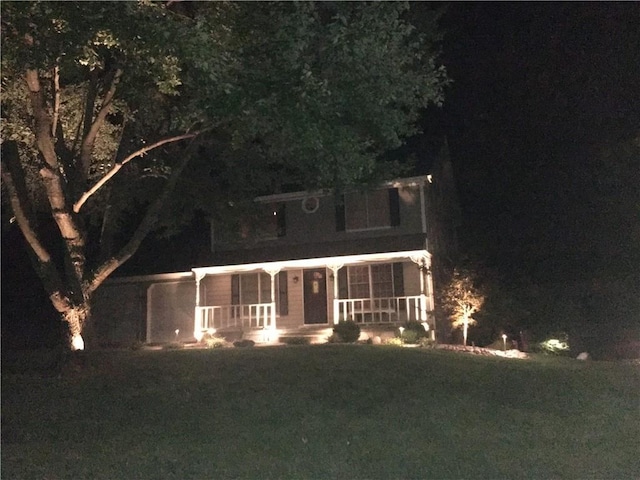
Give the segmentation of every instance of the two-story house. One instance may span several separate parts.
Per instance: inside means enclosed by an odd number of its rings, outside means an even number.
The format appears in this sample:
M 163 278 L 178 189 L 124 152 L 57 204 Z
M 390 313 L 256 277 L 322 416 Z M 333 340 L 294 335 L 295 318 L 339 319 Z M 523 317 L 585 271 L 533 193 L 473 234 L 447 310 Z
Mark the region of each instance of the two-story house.
M 299 192 L 263 196 L 256 199 L 256 210 L 262 213 L 249 222 L 240 222 L 237 230 L 211 228 L 211 254 L 207 264 L 194 267 L 191 271 L 111 280 L 103 287 L 95 302 L 96 328 L 101 338 L 109 337 L 115 342 L 133 334 L 147 342 L 190 341 L 199 340 L 207 333 L 242 336 L 258 342 L 275 342 L 285 335 L 308 336 L 320 340 L 329 336 L 333 325 L 344 318 L 357 322 L 366 336 L 393 329 L 410 320 L 421 322 L 435 340 L 439 327 L 436 322 L 434 290 L 439 264 L 455 251 L 455 203 L 450 165 L 445 162 L 436 165 L 431 175 L 397 179 L 366 190 Z M 118 325 L 112 319 L 125 317 L 139 320 Z

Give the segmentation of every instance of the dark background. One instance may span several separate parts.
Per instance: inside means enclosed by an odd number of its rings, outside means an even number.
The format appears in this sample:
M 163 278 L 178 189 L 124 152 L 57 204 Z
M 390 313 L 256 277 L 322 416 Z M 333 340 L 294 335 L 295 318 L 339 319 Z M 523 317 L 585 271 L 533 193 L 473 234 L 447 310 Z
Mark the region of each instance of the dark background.
M 432 138 L 446 135 L 455 172 L 463 218 L 459 234 L 463 253 L 491 270 L 503 283 L 541 290 L 580 283 L 578 298 L 586 316 L 600 315 L 601 330 L 616 322 L 625 325 L 640 323 L 640 313 L 628 296 L 640 291 L 637 269 L 640 264 L 640 161 L 632 141 L 640 142 L 640 4 L 634 2 L 572 3 L 458 3 L 450 4 L 444 18 L 443 60 L 453 81 L 448 90 L 444 108 L 428 112 L 422 123 L 425 135 L 410 140 L 409 148 L 419 160 L 432 145 Z M 2 346 L 21 347 L 49 344 L 59 337 L 59 322 L 31 268 L 17 224 L 2 231 Z M 158 245 L 146 240 L 140 252 L 116 274 L 134 273 L 152 267 L 159 251 L 165 251 L 177 242 L 164 240 Z M 177 239 L 182 251 L 194 252 L 197 248 L 184 249 L 187 239 L 207 247 L 207 231 L 194 229 Z M 628 305 L 607 312 L 611 290 L 624 291 L 619 301 Z M 432 5 L 413 4 L 416 24 L 420 24 L 421 10 Z M 174 254 L 175 269 L 187 269 Z

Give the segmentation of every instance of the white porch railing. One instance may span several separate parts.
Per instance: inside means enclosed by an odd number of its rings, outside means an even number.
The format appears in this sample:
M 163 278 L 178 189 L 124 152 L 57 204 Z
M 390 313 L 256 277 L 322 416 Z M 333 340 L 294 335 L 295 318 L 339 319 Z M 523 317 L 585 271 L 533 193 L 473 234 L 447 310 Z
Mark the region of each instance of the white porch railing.
M 249 329 L 254 328 L 275 329 L 275 302 L 268 303 L 215 306 L 199 306 L 195 307 L 196 322 L 196 330 L 205 333 L 211 330 L 216 330 L 236 328 L 243 328 Z
M 395 323 L 404 322 L 412 320 L 421 322 L 427 321 L 427 301 L 425 296 L 418 295 L 412 296 L 377 298 L 345 299 L 338 299 L 334 301 L 337 303 L 337 315 L 338 320 L 352 320 L 358 323 Z

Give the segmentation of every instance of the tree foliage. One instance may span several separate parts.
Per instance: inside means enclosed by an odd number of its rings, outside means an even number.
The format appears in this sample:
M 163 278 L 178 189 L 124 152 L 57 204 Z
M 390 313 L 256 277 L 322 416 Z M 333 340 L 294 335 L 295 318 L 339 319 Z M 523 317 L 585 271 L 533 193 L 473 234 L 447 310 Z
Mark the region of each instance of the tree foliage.
M 484 303 L 485 297 L 476 280 L 471 270 L 456 268 L 447 284 L 443 286 L 440 292 L 440 300 L 444 309 L 448 316 L 454 329 L 463 329 L 463 344 L 467 345 L 468 331 L 469 326 L 477 324 L 477 320 L 473 318 L 474 314 L 480 311 Z
M 2 2 L 2 194 L 34 255 L 34 264 L 53 304 L 70 326 L 72 336 L 78 339 L 89 314 L 90 299 L 96 288 L 137 250 L 145 236 L 161 227 L 175 230 L 193 210 L 201 209 L 211 216 L 224 216 L 245 198 L 293 184 L 316 187 L 344 185 L 372 180 L 385 171 L 377 160 L 382 152 L 400 145 L 403 138 L 416 132 L 415 121 L 425 106 L 441 103 L 447 74 L 437 62 L 437 30 L 420 37 L 405 19 L 408 6 L 400 3 L 292 3 L 140 2 Z M 47 211 L 57 227 L 59 238 L 48 244 L 38 222 Z

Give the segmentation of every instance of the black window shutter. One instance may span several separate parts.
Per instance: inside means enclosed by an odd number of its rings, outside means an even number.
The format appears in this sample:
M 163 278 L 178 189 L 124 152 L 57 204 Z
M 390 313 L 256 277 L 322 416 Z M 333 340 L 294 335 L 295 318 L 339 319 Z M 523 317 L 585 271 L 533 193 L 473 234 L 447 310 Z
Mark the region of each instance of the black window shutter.
M 403 263 L 393 263 L 393 272 L 394 294 L 396 296 L 404 296 L 404 290 L 403 267 Z
M 345 208 L 345 202 L 344 195 L 340 195 L 336 197 L 335 215 L 336 225 L 336 231 L 345 231 L 346 227 Z
M 277 211 L 277 237 L 282 237 L 286 236 L 286 209 L 285 211 L 286 204 L 283 203 L 278 206 Z
M 232 305 L 240 305 L 240 278 L 238 274 L 231 275 L 231 301 Z
M 345 299 L 349 298 L 348 291 L 349 291 L 348 286 L 348 282 L 347 267 L 345 266 L 338 270 L 338 286 L 339 290 L 338 294 L 340 299 Z
M 399 193 L 397 188 L 390 188 L 389 191 L 389 201 L 390 223 L 391 226 L 400 226 L 400 208 Z
M 279 315 L 288 315 L 288 277 L 286 271 L 281 271 L 278 275 L 278 282 L 279 290 L 278 299 Z

